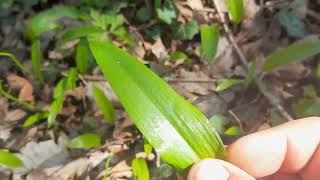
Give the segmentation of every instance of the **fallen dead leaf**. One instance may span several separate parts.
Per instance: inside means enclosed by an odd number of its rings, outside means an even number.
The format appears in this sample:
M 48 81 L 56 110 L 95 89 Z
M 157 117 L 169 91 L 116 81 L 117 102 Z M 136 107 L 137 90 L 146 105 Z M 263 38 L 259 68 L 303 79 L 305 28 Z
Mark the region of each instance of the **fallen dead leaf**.
M 20 109 L 16 109 L 11 111 L 10 111 L 6 114 L 5 121 L 8 122 L 12 122 L 20 120 L 26 116 L 27 114 L 24 110 Z
M 34 102 L 33 90 L 33 86 L 32 85 L 29 81 L 22 77 L 18 76 L 14 74 L 10 74 L 7 76 L 7 80 L 10 87 L 14 89 L 18 89 L 20 90 L 19 95 L 19 99 L 25 101 L 30 102 Z
M 113 180 L 121 178 L 130 178 L 132 177 L 132 173 L 131 168 L 126 162 L 127 161 L 122 161 L 120 162 L 111 169 L 110 174 L 110 178 Z
M 154 45 L 153 43 L 152 45 L 146 42 L 144 43 L 145 47 L 147 50 L 151 50 L 151 51 L 158 59 L 162 59 L 166 57 L 168 54 L 168 53 L 160 37 L 158 37 L 155 41 Z

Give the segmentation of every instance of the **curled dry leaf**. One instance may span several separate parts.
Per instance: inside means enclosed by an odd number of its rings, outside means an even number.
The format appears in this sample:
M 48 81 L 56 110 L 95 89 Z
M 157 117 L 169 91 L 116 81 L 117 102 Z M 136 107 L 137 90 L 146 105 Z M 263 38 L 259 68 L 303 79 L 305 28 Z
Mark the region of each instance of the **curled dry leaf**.
M 10 74 L 7 76 L 7 80 L 10 87 L 15 89 L 19 89 L 19 99 L 25 101 L 30 102 L 34 102 L 33 90 L 33 86 L 32 85 L 29 81 L 22 77 L 18 76 L 14 74 Z

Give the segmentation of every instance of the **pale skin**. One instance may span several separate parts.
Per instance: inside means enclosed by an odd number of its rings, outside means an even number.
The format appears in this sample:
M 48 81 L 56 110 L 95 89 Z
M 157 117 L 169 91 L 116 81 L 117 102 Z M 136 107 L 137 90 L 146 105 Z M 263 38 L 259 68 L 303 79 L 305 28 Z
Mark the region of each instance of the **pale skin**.
M 256 179 L 261 180 L 320 180 L 320 117 L 311 117 L 303 119 L 288 122 L 276 127 L 269 129 L 245 136 L 228 146 L 227 150 L 228 156 L 228 162 L 215 159 L 206 159 L 199 162 L 192 167 L 188 175 L 188 180 L 252 180 Z

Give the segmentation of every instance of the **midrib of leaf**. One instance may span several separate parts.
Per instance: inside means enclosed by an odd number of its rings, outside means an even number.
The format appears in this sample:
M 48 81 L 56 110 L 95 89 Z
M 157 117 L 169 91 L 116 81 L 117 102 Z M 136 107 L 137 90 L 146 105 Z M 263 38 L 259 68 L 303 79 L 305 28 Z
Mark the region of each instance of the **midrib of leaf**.
M 121 52 L 114 52 L 116 51 L 120 51 L 110 46 L 103 44 L 104 47 L 114 53 L 107 55 L 115 60 L 110 63 L 114 63 L 114 65 L 108 65 L 105 58 L 103 63 L 99 62 L 101 66 L 111 67 L 115 65 L 121 66 L 121 73 L 118 72 L 112 68 L 104 71 L 104 74 L 108 74 L 107 78 L 112 86 L 114 86 L 113 78 L 108 78 L 108 75 L 116 76 L 125 73 L 128 80 L 134 82 L 133 85 L 138 89 L 135 93 L 136 97 L 131 99 L 122 97 L 118 95 L 123 105 L 132 103 L 132 100 L 138 99 L 137 96 L 144 96 L 140 99 L 146 100 L 144 104 L 152 105 L 152 111 L 155 111 L 156 116 L 160 114 L 162 119 L 167 122 L 171 129 L 174 130 L 180 139 L 179 141 L 183 140 L 189 151 L 193 153 L 193 157 L 189 157 L 189 165 L 196 161 L 206 157 L 215 157 L 215 152 L 217 152 L 218 156 L 222 154 L 218 149 L 221 148 L 218 143 L 213 142 L 213 139 L 219 141 L 218 135 L 213 131 L 209 124 L 204 122 L 206 119 L 201 113 L 197 113 L 194 107 L 188 104 L 188 102 L 178 95 L 166 84 L 162 82 L 160 78 L 155 77 L 149 69 L 144 73 L 139 72 L 140 68 L 138 64 L 131 62 L 133 60 L 131 59 L 122 64 L 120 60 L 116 61 L 118 59 L 133 58 Z M 141 127 L 148 122 L 136 122 L 140 120 L 136 113 L 136 109 L 130 107 L 126 110 L 135 117 L 136 123 L 139 129 L 150 128 L 150 124 L 145 127 Z M 174 151 L 180 146 L 173 143 L 167 152 Z M 162 89 L 148 89 L 151 88 L 158 88 L 162 87 L 170 96 L 164 93 L 156 93 Z M 125 90 L 120 87 L 114 87 L 116 94 L 123 94 L 116 91 Z M 169 101 L 162 101 L 162 99 L 168 99 L 172 98 L 176 100 L 175 104 Z M 152 141 L 151 135 L 144 131 L 147 138 Z M 101 54 L 96 55 L 96 59 L 103 57 L 103 53 L 98 52 Z M 139 78 L 134 78 L 127 76 L 134 73 Z M 162 83 L 161 86 L 154 86 L 153 83 Z M 172 112 L 168 113 L 165 109 L 172 109 Z M 159 152 L 159 147 L 155 147 L 155 143 L 151 143 Z M 123 83 L 128 82 L 124 79 L 121 79 Z M 148 115 L 148 118 L 155 118 L 151 115 Z M 182 157 L 176 160 L 181 162 Z M 211 132 L 206 134 L 201 131 Z M 151 76 L 146 78 L 146 74 Z M 175 121 L 174 119 L 180 119 L 179 121 Z M 196 131 L 198 133 L 188 133 Z M 181 111 L 182 108 L 188 108 Z M 160 103 L 159 107 L 155 106 Z M 143 86 L 139 86 L 139 84 L 143 84 Z M 155 98 L 155 96 L 163 96 L 159 97 Z M 156 129 L 155 125 L 151 125 Z M 161 157 L 166 161 L 165 157 Z M 172 162 L 171 158 L 168 162 Z M 168 139 L 174 138 L 173 136 Z M 175 97 L 171 97 L 172 94 Z M 161 139 L 165 139 L 162 136 Z M 200 140 L 200 142 L 194 142 Z M 214 149 L 214 147 L 218 148 Z M 169 104 L 162 104 L 167 103 Z

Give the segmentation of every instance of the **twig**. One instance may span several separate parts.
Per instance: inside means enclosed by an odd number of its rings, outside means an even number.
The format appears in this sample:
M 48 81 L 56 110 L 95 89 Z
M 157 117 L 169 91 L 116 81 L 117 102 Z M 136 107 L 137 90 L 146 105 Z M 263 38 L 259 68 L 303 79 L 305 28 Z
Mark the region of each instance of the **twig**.
M 227 38 L 232 45 L 239 57 L 242 63 L 248 71 L 249 67 L 248 60 L 241 49 L 237 44 L 235 41 L 231 31 L 227 24 L 222 11 L 217 7 L 217 2 L 215 1 L 221 1 L 219 0 L 213 0 L 213 2 L 215 6 L 217 9 L 218 14 L 220 18 L 223 23 L 223 27 L 225 32 L 226 32 Z M 274 106 L 279 112 L 282 116 L 288 120 L 293 120 L 293 119 L 290 115 L 283 107 L 280 103 L 279 98 L 278 98 L 271 94 L 266 91 L 263 87 L 261 83 L 260 84 L 256 78 L 255 77 L 255 81 L 254 81 L 257 85 L 260 91 L 268 100 L 270 104 Z
M 231 110 L 228 110 L 228 112 L 237 122 L 242 133 L 244 132 L 243 126 L 241 121 L 239 117 Z

